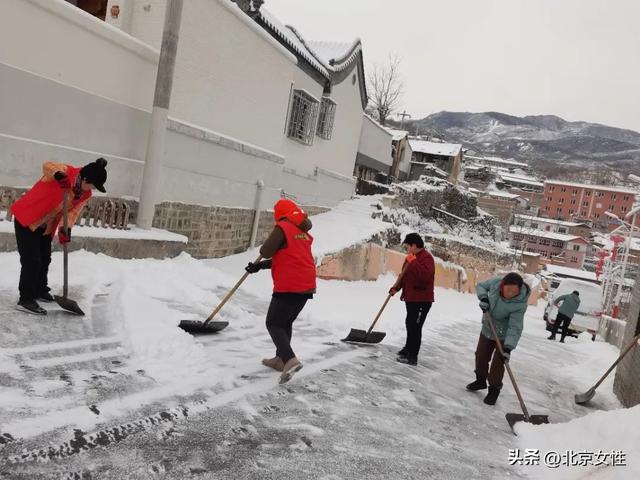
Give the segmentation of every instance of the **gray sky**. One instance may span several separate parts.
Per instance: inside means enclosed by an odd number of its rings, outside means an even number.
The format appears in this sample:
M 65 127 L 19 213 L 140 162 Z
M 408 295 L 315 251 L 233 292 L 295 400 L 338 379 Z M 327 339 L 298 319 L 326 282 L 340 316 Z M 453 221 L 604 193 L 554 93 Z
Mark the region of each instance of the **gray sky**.
M 539 114 L 556 114 L 568 120 L 585 120 L 640 131 L 640 0 L 266 0 L 265 6 L 283 22 L 297 27 L 305 37 L 314 40 L 351 40 L 356 37 L 362 38 L 366 64 L 383 61 L 391 52 L 401 56 L 405 91 L 402 107 L 417 118 L 442 110 L 475 112 L 493 110 L 516 115 Z

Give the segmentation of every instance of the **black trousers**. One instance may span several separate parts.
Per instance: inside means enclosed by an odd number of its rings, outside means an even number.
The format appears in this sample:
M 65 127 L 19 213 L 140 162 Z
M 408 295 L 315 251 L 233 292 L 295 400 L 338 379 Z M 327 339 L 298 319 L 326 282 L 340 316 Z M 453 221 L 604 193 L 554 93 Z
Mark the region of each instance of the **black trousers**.
M 422 328 L 425 322 L 428 313 L 432 305 L 432 302 L 405 302 L 407 312 L 406 321 L 407 338 L 404 350 L 408 358 L 417 358 L 421 346 Z
M 564 339 L 568 334 L 568 330 L 572 320 L 571 318 L 565 315 L 558 313 L 551 333 L 555 336 L 561 325 L 562 327 L 562 334 L 561 338 Z
M 20 300 L 36 300 L 41 293 L 49 292 L 48 281 L 48 271 L 51 260 L 52 235 L 45 235 L 45 227 L 40 227 L 36 231 L 32 231 L 27 227 L 22 226 L 15 218 L 14 223 L 17 246 L 20 258 L 21 270 L 19 284 Z
M 276 348 L 276 356 L 281 358 L 284 363 L 296 356 L 291 347 L 292 329 L 293 323 L 301 312 L 310 296 L 302 294 L 276 294 L 272 298 L 268 311 L 266 319 L 266 326 L 269 333 Z

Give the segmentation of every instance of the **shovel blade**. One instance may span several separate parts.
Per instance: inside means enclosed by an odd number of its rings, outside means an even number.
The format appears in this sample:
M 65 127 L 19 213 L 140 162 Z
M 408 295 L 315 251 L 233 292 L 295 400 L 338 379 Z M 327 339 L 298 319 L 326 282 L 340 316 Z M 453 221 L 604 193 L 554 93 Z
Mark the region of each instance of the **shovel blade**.
M 376 344 L 381 342 L 385 338 L 386 334 L 385 332 L 379 332 L 373 331 L 367 335 L 367 331 L 355 329 L 351 329 L 348 335 L 341 341 L 346 342 L 352 342 L 359 343 Z
M 178 327 L 189 333 L 201 333 L 205 334 L 210 333 L 216 333 L 222 330 L 228 326 L 230 322 L 222 321 L 212 321 L 205 324 L 205 322 L 193 320 L 182 320 Z
M 85 314 L 83 311 L 75 301 L 70 299 L 63 296 L 58 296 L 54 296 L 55 300 L 60 307 L 64 310 L 79 316 L 84 316 Z
M 528 421 L 523 414 L 507 413 L 505 417 L 515 435 L 514 425 L 519 422 L 523 422 L 530 423 L 534 425 L 549 424 L 549 419 L 547 415 L 530 415 Z
M 580 394 L 576 394 L 574 397 L 576 405 L 577 404 L 584 404 L 588 402 L 594 397 L 596 392 L 594 388 L 590 388 L 587 392 Z

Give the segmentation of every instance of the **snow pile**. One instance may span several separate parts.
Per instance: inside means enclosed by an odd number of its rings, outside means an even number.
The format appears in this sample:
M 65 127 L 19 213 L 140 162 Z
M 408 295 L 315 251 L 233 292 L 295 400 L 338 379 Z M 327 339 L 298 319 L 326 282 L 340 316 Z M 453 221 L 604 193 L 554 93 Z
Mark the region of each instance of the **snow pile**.
M 522 423 L 517 426 L 520 449 L 540 449 L 541 465 L 522 467 L 531 479 L 550 480 L 558 479 L 567 480 L 589 479 L 594 480 L 623 480 L 640 478 L 640 404 L 634 408 L 595 412 L 563 424 L 552 424 L 541 426 L 534 426 Z M 570 464 L 552 468 L 545 465 L 544 457 L 547 452 L 556 452 L 563 455 L 582 452 L 589 452 L 581 455 L 588 457 L 588 465 L 570 465 L 580 462 L 576 459 L 562 462 Z M 611 452 L 623 452 L 626 466 L 611 466 L 613 462 Z M 598 465 L 604 459 L 610 466 Z M 557 461 L 549 459 L 549 464 Z M 603 452 L 600 456 L 592 454 Z
M 410 181 L 391 185 L 395 191 L 401 191 L 410 193 L 427 192 L 443 192 L 448 185 L 451 185 L 447 181 L 434 178 L 423 177 L 419 180 Z
M 342 202 L 328 212 L 311 217 L 313 227 L 310 233 L 314 236 L 313 252 L 318 262 L 325 256 L 338 252 L 353 245 L 364 242 L 374 236 L 390 230 L 393 226 L 381 219 L 372 217 L 373 213 L 378 211 L 378 206 L 381 202 L 382 195 L 371 195 L 373 196 L 356 197 L 355 199 Z

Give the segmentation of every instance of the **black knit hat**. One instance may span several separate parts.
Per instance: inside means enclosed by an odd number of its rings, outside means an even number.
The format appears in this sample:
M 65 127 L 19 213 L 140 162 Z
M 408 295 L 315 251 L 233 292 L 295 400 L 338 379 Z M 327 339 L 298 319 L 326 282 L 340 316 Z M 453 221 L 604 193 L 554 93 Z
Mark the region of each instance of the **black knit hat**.
M 80 176 L 88 183 L 92 184 L 98 191 L 105 193 L 104 183 L 106 182 L 107 176 L 106 168 L 107 162 L 104 158 L 98 158 L 97 160 L 84 166 L 80 171 Z
M 403 244 L 410 245 L 415 245 L 419 248 L 424 248 L 424 242 L 420 235 L 417 233 L 409 233 L 411 234 L 407 234 L 403 242 Z

